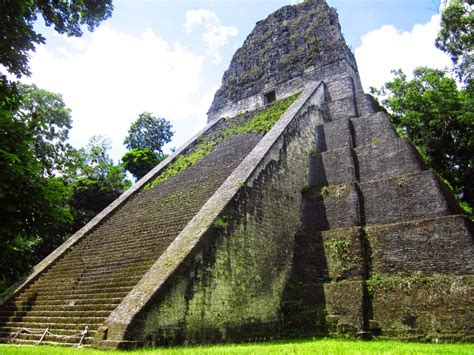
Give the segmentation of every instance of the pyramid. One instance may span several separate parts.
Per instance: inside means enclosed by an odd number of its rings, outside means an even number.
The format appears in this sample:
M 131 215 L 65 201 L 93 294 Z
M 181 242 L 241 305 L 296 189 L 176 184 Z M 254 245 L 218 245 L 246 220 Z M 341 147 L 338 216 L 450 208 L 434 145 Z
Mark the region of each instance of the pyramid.
M 372 100 L 363 91 L 354 57 L 344 41 L 336 12 L 322 0 L 308 0 L 301 4 L 282 8 L 260 21 L 235 54 L 209 109 L 209 124 L 35 267 L 31 274 L 12 288 L 0 303 L 0 336 L 3 341 L 21 343 L 64 344 L 117 348 L 141 346 L 260 340 L 273 338 L 319 336 L 436 341 L 472 341 L 474 336 L 473 263 L 473 223 L 461 214 L 450 193 L 438 176 L 424 165 L 412 143 L 398 137 L 385 113 L 377 112 Z

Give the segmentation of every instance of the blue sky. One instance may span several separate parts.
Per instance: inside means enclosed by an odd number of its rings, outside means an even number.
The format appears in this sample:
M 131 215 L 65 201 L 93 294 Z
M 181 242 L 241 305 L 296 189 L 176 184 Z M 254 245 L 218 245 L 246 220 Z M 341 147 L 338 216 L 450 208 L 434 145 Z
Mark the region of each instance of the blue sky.
M 297 2 L 290 0 L 116 0 L 112 18 L 106 21 L 93 33 L 87 33 L 81 38 L 67 38 L 38 23 L 37 28 L 47 39 L 47 44 L 39 47 L 31 57 L 32 77 L 27 80 L 43 88 L 63 94 L 66 104 L 72 109 L 73 125 L 70 136 L 72 144 L 76 147 L 84 146 L 92 135 L 107 135 L 112 141 L 112 156 L 117 161 L 125 151 L 122 142 L 132 121 L 144 110 L 171 120 L 176 134 L 168 148 L 179 146 L 205 124 L 207 109 L 235 50 L 239 48 L 256 23 L 282 6 Z M 449 59 L 434 47 L 433 43 L 439 22 L 439 0 L 328 0 L 329 5 L 338 9 L 343 32 L 348 43 L 355 52 L 364 86 L 379 86 L 390 78 L 390 69 L 402 68 L 408 72 L 417 66 L 424 65 L 441 68 L 449 65 Z

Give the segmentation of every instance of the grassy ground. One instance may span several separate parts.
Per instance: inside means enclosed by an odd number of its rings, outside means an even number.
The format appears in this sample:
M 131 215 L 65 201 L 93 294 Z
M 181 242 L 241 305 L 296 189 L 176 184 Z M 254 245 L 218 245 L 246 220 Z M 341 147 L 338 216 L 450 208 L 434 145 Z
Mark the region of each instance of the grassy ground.
M 186 354 L 276 354 L 381 354 L 474 354 L 474 344 L 426 344 L 422 343 L 388 342 L 372 341 L 368 342 L 358 341 L 330 340 L 325 339 L 321 340 L 280 341 L 261 343 L 239 344 L 205 346 L 166 348 L 142 349 L 128 352 L 118 351 L 103 351 L 92 349 L 81 349 L 45 346 L 34 346 L 0 345 L 0 354 L 4 355 L 17 354 L 54 355 L 72 354 L 77 355 L 111 355 L 115 354 L 128 355 L 167 354 L 165 355 Z

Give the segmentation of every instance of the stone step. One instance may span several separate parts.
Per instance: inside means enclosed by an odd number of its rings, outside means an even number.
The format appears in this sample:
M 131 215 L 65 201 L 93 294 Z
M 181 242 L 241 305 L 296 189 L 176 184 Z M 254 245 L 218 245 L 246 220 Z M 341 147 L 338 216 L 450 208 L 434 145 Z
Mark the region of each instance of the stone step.
M 75 335 L 83 331 L 84 329 L 85 328 L 79 329 L 62 329 L 56 328 L 50 330 L 51 333 L 59 335 L 64 335 L 68 336 Z M 7 338 L 11 336 L 12 336 L 20 331 L 23 327 L 10 327 L 8 328 L 0 327 L 0 338 Z M 87 336 L 92 337 L 94 337 L 97 332 L 96 330 L 90 330 L 89 328 Z M 45 328 L 41 329 L 37 328 L 33 329 L 29 329 L 35 333 L 40 332 L 44 332 Z
M 95 310 L 111 311 L 115 309 L 120 301 L 118 298 L 116 303 L 77 304 L 69 305 L 64 304 L 58 305 L 44 305 L 39 304 L 27 305 L 11 305 L 7 304 L 2 307 L 0 312 L 20 312 L 37 311 L 41 312 L 52 311 L 97 311 Z
M 37 296 L 34 302 L 29 302 L 37 304 L 37 301 L 53 301 L 55 302 L 60 301 L 79 300 L 83 299 L 90 300 L 95 298 L 102 299 L 109 297 L 125 297 L 131 289 L 116 291 L 103 292 L 89 293 L 81 293 L 73 294 L 69 293 L 57 294 L 44 294 Z M 16 300 L 27 303 L 31 297 L 23 297 L 21 296 L 16 298 Z
M 393 127 L 386 113 L 380 112 L 360 117 L 355 117 L 351 119 L 341 119 L 325 123 L 316 128 L 316 141 L 315 148 L 318 153 L 346 147 L 359 147 L 397 138 L 399 138 Z
M 472 223 L 467 217 L 460 215 L 455 215 L 390 224 L 368 226 L 365 229 L 371 252 L 371 269 L 374 274 L 381 275 L 413 274 L 418 273 L 425 275 L 441 274 L 448 275 L 465 275 L 474 274 L 474 246 L 472 238 L 474 229 Z
M 127 265 L 133 263 L 139 263 L 143 262 L 143 256 L 139 255 L 135 255 L 124 258 L 116 259 L 118 260 L 103 258 L 105 259 L 97 259 L 93 262 L 73 262 L 56 266 L 50 270 L 47 271 L 52 272 L 63 272 L 68 271 L 81 272 L 93 268 L 99 268 L 99 267 L 111 269 L 119 267 L 123 265 Z
M 134 277 L 138 275 L 142 274 L 148 270 L 151 265 L 150 261 L 149 263 L 144 263 L 140 265 L 134 266 L 130 266 L 126 268 L 121 268 L 109 270 L 99 269 L 88 270 L 79 275 L 74 274 L 68 275 L 61 275 L 57 273 L 46 273 L 39 278 L 38 281 L 46 283 L 51 282 L 60 282 L 65 279 L 76 280 L 80 278 L 82 280 L 89 280 L 98 279 L 96 280 L 106 279 L 110 277 L 117 277 L 118 274 L 124 277 Z
M 92 316 L 88 317 L 74 316 L 30 316 L 31 315 L 23 316 L 8 316 L 0 315 L 0 324 L 4 324 L 13 322 L 24 323 L 39 323 L 62 324 L 64 323 L 69 324 L 98 324 L 103 322 L 106 318 L 106 316 Z
M 77 346 L 80 340 L 80 337 L 71 339 L 67 341 L 60 337 L 56 337 L 48 336 L 45 338 L 49 340 L 42 339 L 41 345 L 50 346 L 55 346 L 70 347 Z M 4 338 L 0 337 L 0 343 L 9 343 L 23 345 L 38 345 L 39 340 L 41 339 L 41 335 L 37 337 L 32 335 L 26 336 L 22 334 L 12 341 L 11 338 Z M 95 340 L 93 337 L 84 337 L 82 344 L 86 345 L 87 344 L 93 344 Z
M 415 148 L 408 140 L 404 139 L 394 138 L 396 139 L 382 140 L 354 149 L 358 179 L 361 182 L 367 182 L 373 180 L 385 179 L 423 171 L 426 167 Z
M 390 139 L 399 138 L 388 116 L 385 112 L 377 112 L 377 113 L 365 116 L 358 117 L 350 119 L 351 129 L 351 135 L 353 139 L 353 146 L 357 148 L 370 144 L 376 144 Z
M 112 285 L 107 287 L 103 287 L 100 285 L 95 284 L 90 287 L 84 287 L 64 288 L 59 287 L 55 288 L 54 286 L 48 287 L 44 286 L 37 289 L 29 289 L 29 292 L 24 293 L 26 297 L 30 296 L 31 291 L 36 297 L 45 295 L 63 294 L 73 295 L 77 294 L 88 293 L 103 293 L 125 291 L 131 289 L 133 285 L 122 286 L 120 285 Z M 24 296 L 20 293 L 20 297 Z
M 364 202 L 363 218 L 366 225 L 375 224 L 383 224 L 422 219 L 452 214 L 459 212 L 453 201 L 448 190 L 441 182 L 437 176 L 431 171 L 424 171 L 424 172 L 409 174 L 394 178 L 376 180 L 368 182 L 360 183 L 359 186 Z
M 40 285 L 34 286 L 27 291 L 30 292 L 36 292 L 37 289 L 41 292 L 51 291 L 52 292 L 58 291 L 63 292 L 64 288 L 71 291 L 86 291 L 84 292 L 92 291 L 98 289 L 104 290 L 115 289 L 118 287 L 123 288 L 131 288 L 137 283 L 136 278 L 132 280 L 120 280 L 108 282 L 99 282 L 102 280 L 97 280 L 93 282 L 81 282 L 81 281 L 68 285 L 60 285 L 50 284 Z
M 77 253 L 81 253 L 81 256 L 84 252 L 93 251 L 105 251 L 118 249 L 121 250 L 124 246 L 136 248 L 143 247 L 147 247 L 150 245 L 155 245 L 161 242 L 166 238 L 171 238 L 175 236 L 175 233 L 169 233 L 158 236 L 160 237 L 158 239 L 156 235 L 152 235 L 131 241 L 127 240 L 114 239 L 105 244 L 102 239 L 100 243 L 98 242 L 94 242 L 88 243 L 84 245 L 77 249 Z
M 416 173 L 409 174 L 394 178 L 383 179 L 360 183 L 350 183 L 310 188 L 303 192 L 302 213 L 302 224 L 312 231 L 319 231 L 370 224 L 383 224 L 427 218 L 452 214 L 459 211 L 451 199 L 448 191 L 433 172 L 429 171 Z
M 361 202 L 357 185 L 353 183 L 348 183 L 344 184 L 325 186 L 321 188 L 313 187 L 303 192 L 303 197 L 301 213 L 301 222 L 305 229 L 313 231 L 322 231 L 331 229 L 358 226 L 362 224 L 360 206 Z
M 63 330 L 70 330 L 78 332 L 84 330 L 85 326 L 88 326 L 90 331 L 95 331 L 103 324 L 99 323 L 69 323 L 37 322 L 27 322 L 29 321 L 14 322 L 8 321 L 10 322 L 0 323 L 0 329 L 4 330 L 7 329 L 18 329 L 22 328 L 33 329 L 43 329 L 43 330 L 47 328 L 54 329 L 54 332 L 59 332 Z
M 99 310 L 101 309 L 82 311 L 76 310 L 73 306 L 68 310 L 50 310 L 42 311 L 36 310 L 18 311 L 14 311 L 0 310 L 0 319 L 5 319 L 6 316 L 9 320 L 10 319 L 25 317 L 69 317 L 67 316 L 76 317 L 105 317 L 110 314 L 110 310 Z
M 398 176 L 423 171 L 425 167 L 415 149 L 409 141 L 397 138 L 366 145 L 359 148 L 351 149 L 347 147 L 332 150 L 321 153 L 315 153 L 310 156 L 308 172 L 308 184 L 311 186 L 320 186 L 338 184 L 361 181 L 362 182 Z
M 106 297 L 102 297 L 78 299 L 77 298 L 73 300 L 67 299 L 59 299 L 55 300 L 51 299 L 41 300 L 35 300 L 34 303 L 17 299 L 15 299 L 5 304 L 6 307 L 17 307 L 21 308 L 36 307 L 46 307 L 67 306 L 71 304 L 72 301 L 75 305 L 94 306 L 98 304 L 118 304 L 122 301 L 123 297 L 110 297 L 107 295 Z

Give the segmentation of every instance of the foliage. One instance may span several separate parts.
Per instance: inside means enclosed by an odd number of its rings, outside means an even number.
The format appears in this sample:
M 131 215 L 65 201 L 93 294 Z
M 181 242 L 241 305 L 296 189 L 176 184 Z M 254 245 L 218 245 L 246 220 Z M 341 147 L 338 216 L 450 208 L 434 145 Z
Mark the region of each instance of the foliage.
M 443 51 L 449 54 L 453 62 L 456 66 L 455 69 L 459 77 L 467 83 L 472 80 L 472 72 L 474 64 L 474 15 L 473 11 L 474 7 L 474 0 L 449 0 L 448 4 L 442 12 L 441 23 L 441 28 L 436 41 L 436 46 Z
M 72 232 L 80 228 L 111 203 L 132 185 L 127 178 L 123 167 L 119 165 L 114 164 L 108 153 L 111 147 L 110 140 L 103 136 L 94 136 L 90 140 L 87 146 L 77 151 L 76 156 L 75 164 L 68 176 L 71 195 L 69 203 L 71 207 L 74 218 L 74 223 L 72 227 Z
M 37 44 L 45 44 L 45 38 L 34 30 L 34 23 L 41 14 L 47 26 L 53 26 L 58 33 L 70 36 L 82 36 L 82 26 L 86 25 L 90 31 L 97 27 L 101 22 L 111 16 L 112 8 L 112 0 L 78 0 L 56 1 L 26 0 L 5 0 L 0 3 L 0 64 L 4 66 L 8 72 L 18 77 L 30 74 L 28 63 L 30 51 L 34 51 Z
M 258 112 L 249 120 L 239 125 L 238 124 L 229 126 L 224 133 L 224 137 L 228 138 L 236 134 L 255 133 L 255 134 L 268 132 L 292 103 L 296 100 L 299 95 L 299 92 L 285 99 L 275 101 L 265 109 Z
M 0 266 L 0 281 L 10 283 L 30 268 L 33 261 L 44 256 L 43 251 L 54 242 L 71 221 L 71 215 L 65 203 L 68 193 L 65 187 L 58 178 L 48 178 L 44 176 L 42 162 L 38 160 L 32 147 L 35 145 L 37 136 L 35 131 L 24 122 L 15 118 L 12 112 L 0 109 L 0 216 Z M 39 248 L 40 252 L 33 256 Z
M 270 106 L 265 109 L 259 111 L 248 120 L 238 124 L 231 124 L 219 134 L 215 135 L 212 140 L 205 137 L 200 139 L 197 144 L 189 153 L 179 155 L 176 160 L 167 165 L 166 167 L 157 178 L 146 186 L 147 189 L 152 188 L 166 181 L 189 166 L 194 164 L 213 151 L 214 147 L 218 144 L 228 139 L 237 134 L 242 134 L 251 133 L 256 134 L 268 132 L 274 124 L 295 100 L 299 95 L 299 93 L 287 98 L 273 102 Z
M 20 103 L 19 108 L 15 114 L 15 118 L 19 121 L 23 122 L 28 128 L 32 136 L 32 140 L 31 148 L 35 157 L 40 163 L 42 167 L 42 173 L 51 176 L 54 171 L 62 171 L 67 163 L 67 157 L 71 147 L 67 142 L 69 130 L 72 125 L 72 121 L 70 113 L 70 109 L 66 107 L 61 95 L 40 89 L 34 85 L 25 85 L 19 84 Z
M 147 189 L 152 188 L 168 180 L 189 166 L 196 163 L 204 157 L 208 155 L 214 148 L 217 143 L 216 141 L 201 141 L 196 147 L 193 151 L 188 154 L 179 155 L 176 160 L 169 164 L 159 176 L 146 186 Z
M 136 148 L 126 152 L 122 158 L 122 163 L 125 169 L 129 171 L 138 180 L 144 176 L 157 165 L 166 158 L 166 155 L 159 157 L 154 152 L 149 149 Z
M 125 146 L 130 150 L 133 149 L 148 149 L 156 153 L 158 157 L 162 157 L 163 153 L 162 149 L 163 145 L 171 141 L 173 134 L 171 130 L 172 127 L 170 122 L 163 118 L 156 118 L 151 113 L 145 112 L 140 114 L 137 120 L 132 124 L 124 141 Z
M 402 71 L 395 71 L 395 78 L 386 84 L 382 89 L 373 91 L 378 95 L 384 97 L 383 104 L 389 111 L 392 121 L 402 135 L 407 137 L 414 143 L 429 166 L 435 170 L 450 183 L 454 191 L 461 199 L 472 206 L 474 202 L 474 172 L 473 168 L 474 134 L 474 98 L 472 89 L 468 87 L 464 89 L 458 89 L 455 81 L 447 76 L 443 71 L 426 68 L 419 68 L 414 71 L 414 78 L 410 81 Z
M 126 351 L 114 350 L 103 350 L 84 348 L 79 349 L 64 347 L 38 346 L 0 345 L 0 352 L 5 355 L 20 354 L 51 355 L 95 355 L 102 354 L 107 355 L 128 354 L 132 355 L 165 354 L 169 355 L 188 354 L 202 354 L 206 355 L 221 354 L 237 354 L 241 355 L 260 354 L 354 354 L 423 354 L 436 353 L 461 355 L 473 353 L 474 347 L 473 343 L 455 344 L 413 343 L 414 342 L 344 340 L 323 338 L 325 339 L 280 340 L 254 343 L 193 346 L 185 346 L 161 348 L 146 348 Z

